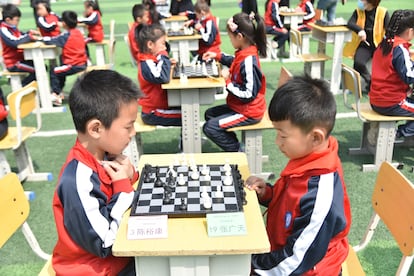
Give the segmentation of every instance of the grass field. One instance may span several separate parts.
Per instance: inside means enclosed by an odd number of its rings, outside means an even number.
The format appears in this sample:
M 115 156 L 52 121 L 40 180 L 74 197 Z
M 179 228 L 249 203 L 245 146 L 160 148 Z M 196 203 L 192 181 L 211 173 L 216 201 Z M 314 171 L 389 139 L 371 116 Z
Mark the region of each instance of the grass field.
M 49 137 L 34 137 L 27 142 L 37 171 L 51 171 L 56 179 L 52 182 L 24 182 L 24 189 L 35 191 L 36 199 L 31 202 L 31 213 L 28 221 L 45 252 L 51 253 L 57 239 L 52 213 L 51 204 L 54 188 L 59 171 L 68 151 L 75 141 L 75 135 Z M 348 148 L 358 146 L 361 132 L 361 122 L 355 117 L 337 120 L 333 135 L 338 139 L 340 146 L 340 156 L 343 162 L 346 183 L 351 201 L 353 220 L 349 237 L 351 244 L 356 244 L 362 236 L 371 214 L 371 203 L 370 198 L 376 173 L 361 173 L 361 164 L 374 161 L 372 156 L 349 156 L 347 152 Z M 130 9 L 137 2 L 131 1 L 100 0 L 105 30 L 109 32 L 109 20 L 116 19 L 115 31 L 117 40 L 116 49 L 116 63 L 115 70 L 136 80 L 138 70 L 131 65 L 128 50 L 123 40 L 123 35 L 127 33 L 127 23 L 132 20 Z M 364 268 L 368 275 L 394 275 L 401 256 L 395 243 L 381 224 L 379 230 L 369 247 L 359 254 Z M 36 275 L 45 263 L 30 250 L 20 230 L 8 242 L 0 251 L 0 275 Z M 174 129 L 160 129 L 155 132 L 143 134 L 144 148 L 145 153 L 177 153 L 178 129 Z M 273 130 L 265 130 L 263 144 L 264 150 L 269 156 L 269 161 L 264 166 L 264 171 L 273 171 L 277 176 L 288 160 L 278 150 L 274 143 L 275 134 Z M 73 129 L 70 113 L 42 114 L 43 122 L 42 131 L 62 130 Z M 212 12 L 220 18 L 220 29 L 224 31 L 227 18 L 240 10 L 237 5 L 237 0 L 213 0 Z M 267 79 L 267 99 L 270 99 L 276 87 L 280 69 L 282 62 L 262 62 L 262 67 Z M 411 149 L 395 148 L 394 160 L 407 164 L 402 171 L 409 178 L 414 181 L 414 175 L 410 171 L 410 167 L 414 165 L 414 155 Z M 65 10 L 73 10 L 81 14 L 83 7 L 82 1 L 78 0 L 69 1 L 60 0 L 52 5 L 52 9 L 59 14 Z M 23 0 L 21 6 L 22 16 L 19 28 L 26 31 L 35 26 L 28 0 Z M 348 0 L 347 4 L 337 6 L 337 17 L 349 18 L 356 5 L 356 0 Z M 383 5 L 392 11 L 398 8 L 412 8 L 412 0 L 384 0 Z M 301 74 L 303 70 L 303 63 L 286 63 L 285 66 L 295 74 Z M 229 53 L 234 52 L 226 35 L 222 35 L 222 51 Z M 339 113 L 351 112 L 343 104 L 341 96 L 336 96 Z M 220 151 L 213 143 L 207 142 L 203 147 L 203 152 L 215 152 Z M 75 77 L 69 77 L 64 91 L 68 94 Z M 0 79 L 3 90 L 7 93 L 10 89 L 5 79 Z M 263 13 L 265 0 L 259 0 L 259 11 Z M 329 76 L 331 64 L 327 62 L 326 75 Z M 15 170 L 14 157 L 9 154 L 12 166 Z M 344 60 L 347 64 L 352 64 L 352 60 Z M 312 43 L 311 48 L 315 49 L 317 43 Z M 327 46 L 328 55 L 333 49 Z M 409 273 L 414 276 L 414 267 Z M 208 107 L 203 105 L 202 111 Z

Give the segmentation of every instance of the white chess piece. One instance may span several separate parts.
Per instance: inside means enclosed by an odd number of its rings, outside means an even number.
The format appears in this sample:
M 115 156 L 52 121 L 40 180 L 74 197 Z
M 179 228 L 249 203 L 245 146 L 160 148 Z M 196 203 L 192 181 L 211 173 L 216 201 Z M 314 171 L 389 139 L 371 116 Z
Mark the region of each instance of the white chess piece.
M 203 179 L 205 181 L 211 181 L 211 176 L 208 174 L 204 176 Z
M 202 175 L 206 175 L 209 174 L 209 169 L 206 164 L 204 164 L 201 170 Z
M 206 186 L 202 186 L 201 198 L 208 198 L 209 196 L 207 191 L 207 187 Z
M 215 193 L 215 197 L 218 198 L 223 198 L 224 194 L 223 193 L 222 188 L 221 186 L 217 186 L 217 191 Z
M 177 173 L 174 169 L 174 165 L 172 163 L 169 167 L 169 172 L 168 170 L 167 176 L 170 172 L 172 176 L 173 177 L 175 177 L 173 178 L 177 177 Z
M 232 177 L 230 176 L 225 176 L 223 183 L 223 184 L 227 186 L 231 185 L 233 181 L 232 182 Z
M 223 167 L 225 172 L 231 171 L 231 167 L 229 163 L 229 161 L 230 160 L 226 159 L 226 163 L 225 163 L 224 167 Z
M 185 181 L 184 176 L 182 173 L 180 173 L 178 178 L 177 181 L 178 185 L 185 185 Z
M 192 170 L 191 174 L 191 178 L 194 180 L 195 180 L 199 179 L 200 175 L 198 171 L 196 170 Z
M 209 197 L 205 197 L 207 198 L 203 198 L 203 205 L 205 209 L 210 209 L 212 206 L 212 199 Z

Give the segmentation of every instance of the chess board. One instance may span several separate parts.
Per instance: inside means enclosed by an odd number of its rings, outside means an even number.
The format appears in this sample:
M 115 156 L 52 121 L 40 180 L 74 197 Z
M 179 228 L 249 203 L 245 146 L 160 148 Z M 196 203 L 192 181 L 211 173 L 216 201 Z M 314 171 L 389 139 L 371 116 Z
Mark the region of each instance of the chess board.
M 201 78 L 210 76 L 213 77 L 219 77 L 219 67 L 217 63 L 215 62 L 201 62 L 201 63 L 185 65 L 181 64 L 181 65 L 174 66 L 173 73 L 173 78 L 176 79 L 180 78 L 180 75 L 183 74 L 187 76 L 187 78 Z M 205 67 L 205 69 L 202 68 Z
M 167 36 L 171 37 L 178 36 L 191 36 L 195 34 L 194 29 L 192 28 L 181 28 L 177 30 L 169 29 L 167 31 Z
M 245 197 L 246 195 L 243 186 L 243 181 L 236 165 L 230 165 L 231 169 L 231 185 L 225 185 L 224 180 L 227 176 L 223 165 L 208 165 L 208 174 L 211 179 L 208 181 L 206 175 L 201 173 L 203 165 L 198 165 L 197 167 L 200 173 L 199 179 L 195 180 L 191 177 L 192 170 L 187 166 L 175 166 L 173 167 L 177 174 L 173 184 L 167 183 L 170 176 L 169 171 L 171 167 L 153 167 L 147 164 L 143 169 L 141 173 L 135 198 L 132 205 L 131 212 L 131 216 L 166 215 L 170 217 L 197 217 L 204 216 L 208 213 L 227 212 L 238 212 L 243 211 L 243 204 L 246 204 Z M 211 208 L 205 208 L 202 193 L 207 193 L 211 200 Z M 170 191 L 170 203 L 165 203 L 164 201 L 166 189 Z M 157 174 L 163 184 L 160 188 L 155 186 Z M 181 185 L 177 182 L 180 174 L 184 177 L 185 184 Z M 222 190 L 222 196 L 216 197 L 217 190 Z M 187 209 L 183 209 L 183 200 Z

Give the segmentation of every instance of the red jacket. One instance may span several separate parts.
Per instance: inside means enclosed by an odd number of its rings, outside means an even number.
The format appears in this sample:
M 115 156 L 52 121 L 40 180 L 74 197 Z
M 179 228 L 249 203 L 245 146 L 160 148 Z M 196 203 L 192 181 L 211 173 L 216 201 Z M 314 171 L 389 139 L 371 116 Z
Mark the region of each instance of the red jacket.
M 138 102 L 142 107 L 142 112 L 149 113 L 157 109 L 168 109 L 168 103 L 167 92 L 161 88 L 161 84 L 168 83 L 170 80 L 171 63 L 166 52 L 155 56 L 151 54 L 143 53 L 138 53 L 138 79 L 142 93 L 143 92 L 144 96 L 140 98 Z
M 101 16 L 100 12 L 96 11 L 94 11 L 84 19 L 80 21 L 84 23 L 87 25 L 88 31 L 88 38 L 95 42 L 100 42 L 102 41 L 104 37 L 104 33 L 103 26 L 101 20 Z
M 372 105 L 380 107 L 390 107 L 399 104 L 406 99 L 410 84 L 414 83 L 414 62 L 410 59 L 409 50 L 411 44 L 407 41 L 395 35 L 392 51 L 385 57 L 382 54 L 382 47 L 379 47 L 375 50 L 372 61 L 372 69 L 371 86 L 369 94 L 370 102 Z
M 265 25 L 268 27 L 273 27 L 274 30 L 281 32 L 284 27 L 283 23 L 280 17 L 279 10 L 279 3 L 273 0 L 270 0 L 267 5 L 264 17 Z
M 220 62 L 225 65 L 230 66 L 230 77 L 226 82 L 226 88 L 229 93 L 226 100 L 227 105 L 234 111 L 243 115 L 249 118 L 261 119 L 266 109 L 265 95 L 266 89 L 266 82 L 265 77 L 261 70 L 257 47 L 255 46 L 251 46 L 245 49 L 236 51 L 235 56 L 228 56 L 224 54 L 220 54 Z
M 136 41 L 135 35 L 136 29 L 139 25 L 139 23 L 135 22 L 134 23 L 131 27 L 128 33 L 129 42 L 130 50 L 132 57 L 137 61 L 138 61 L 138 57 L 139 49 L 138 45 Z
M 60 35 L 60 29 L 58 25 L 59 19 L 57 15 L 55 13 L 51 12 L 47 16 L 43 17 L 38 17 L 37 22 L 38 27 L 42 36 L 48 36 L 52 37 Z
M 218 54 L 222 51 L 220 50 L 221 40 L 220 33 L 215 16 L 209 15 L 199 22 L 202 26 L 198 31 L 202 37 L 199 41 L 199 45 L 198 54 L 201 57 L 205 52 L 209 51 L 214 52 Z
M 62 168 L 53 198 L 53 208 L 58 237 L 57 243 L 53 251 L 52 262 L 56 275 L 117 275 L 132 259 L 112 256 L 112 247 L 123 214 L 131 205 L 134 195 L 133 183 L 139 178 L 136 172 L 132 180 L 126 179 L 118 180 L 115 186 L 112 181 L 96 158 L 77 140 L 67 157 L 65 164 Z
M 346 259 L 348 252 L 348 246 L 347 235 L 349 231 L 351 222 L 351 215 L 350 204 L 343 178 L 342 166 L 338 154 L 338 144 L 336 139 L 330 136 L 328 149 L 321 152 L 314 152 L 302 158 L 289 161 L 276 183 L 272 186 L 268 185 L 265 196 L 261 199 L 261 203 L 268 207 L 266 228 L 271 246 L 271 253 L 252 255 L 252 266 L 261 275 L 324 275 L 328 276 L 339 275 L 342 262 Z

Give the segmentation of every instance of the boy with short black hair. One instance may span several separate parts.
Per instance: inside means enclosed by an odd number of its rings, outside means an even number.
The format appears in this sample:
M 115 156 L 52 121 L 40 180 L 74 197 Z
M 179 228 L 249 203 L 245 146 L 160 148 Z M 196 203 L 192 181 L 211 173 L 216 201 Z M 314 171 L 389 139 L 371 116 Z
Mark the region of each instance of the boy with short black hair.
M 136 37 L 138 36 L 138 29 L 137 27 L 142 24 L 148 24 L 149 22 L 150 17 L 149 12 L 145 7 L 143 4 L 135 4 L 132 9 L 132 14 L 134 21 L 134 22 L 130 29 L 128 33 L 128 35 L 130 46 L 130 51 L 133 58 L 138 62 L 138 57 L 139 49 L 138 45 L 136 41 Z
M 351 219 L 350 205 L 345 186 L 341 162 L 338 156 L 338 141 L 330 135 L 335 123 L 336 107 L 335 100 L 326 82 L 308 77 L 294 77 L 276 91 L 268 108 L 270 118 L 277 133 L 276 144 L 289 161 L 279 178 L 273 186 L 262 179 L 254 176 L 249 177 L 246 181 L 247 188 L 256 191 L 260 203 L 267 207 L 267 231 L 271 247 L 270 253 L 254 254 L 252 258 L 252 271 L 260 275 L 340 275 L 341 265 L 348 255 L 348 244 L 347 235 L 350 229 Z
M 46 44 L 53 44 L 62 48 L 61 61 L 61 65 L 53 68 L 50 72 L 50 79 L 52 91 L 52 101 L 53 105 L 58 106 L 62 105 L 62 101 L 64 98 L 62 91 L 66 80 L 66 76 L 77 73 L 86 69 L 87 65 L 87 57 L 84 38 L 80 30 L 76 28 L 77 24 L 77 14 L 73 11 L 63 11 L 62 16 L 63 28 L 67 31 L 56 37 L 44 37 L 43 39 Z
M 135 275 L 134 262 L 133 258 L 124 258 L 112 256 L 112 248 L 120 223 L 123 214 L 131 205 L 134 195 L 133 185 L 139 178 L 128 158 L 122 155 L 123 150 L 135 134 L 134 123 L 137 117 L 139 90 L 132 80 L 112 70 L 94 70 L 81 76 L 74 85 L 69 96 L 69 105 L 77 134 L 77 140 L 68 155 L 65 163 L 61 170 L 53 200 L 53 209 L 58 236 L 58 240 L 53 252 L 52 261 L 53 267 L 57 275 Z
M 18 7 L 12 4 L 8 4 L 3 7 L 2 14 L 3 20 L 1 21 L 0 34 L 2 43 L 3 53 L 2 53 L 5 65 L 8 71 L 13 72 L 26 72 L 30 74 L 22 81 L 22 85 L 24 86 L 35 80 L 35 70 L 33 66 L 33 61 L 24 60 L 23 49 L 18 49 L 18 45 L 40 39 L 37 31 L 31 30 L 25 34 L 18 29 L 18 25 L 21 17 L 21 13 Z

